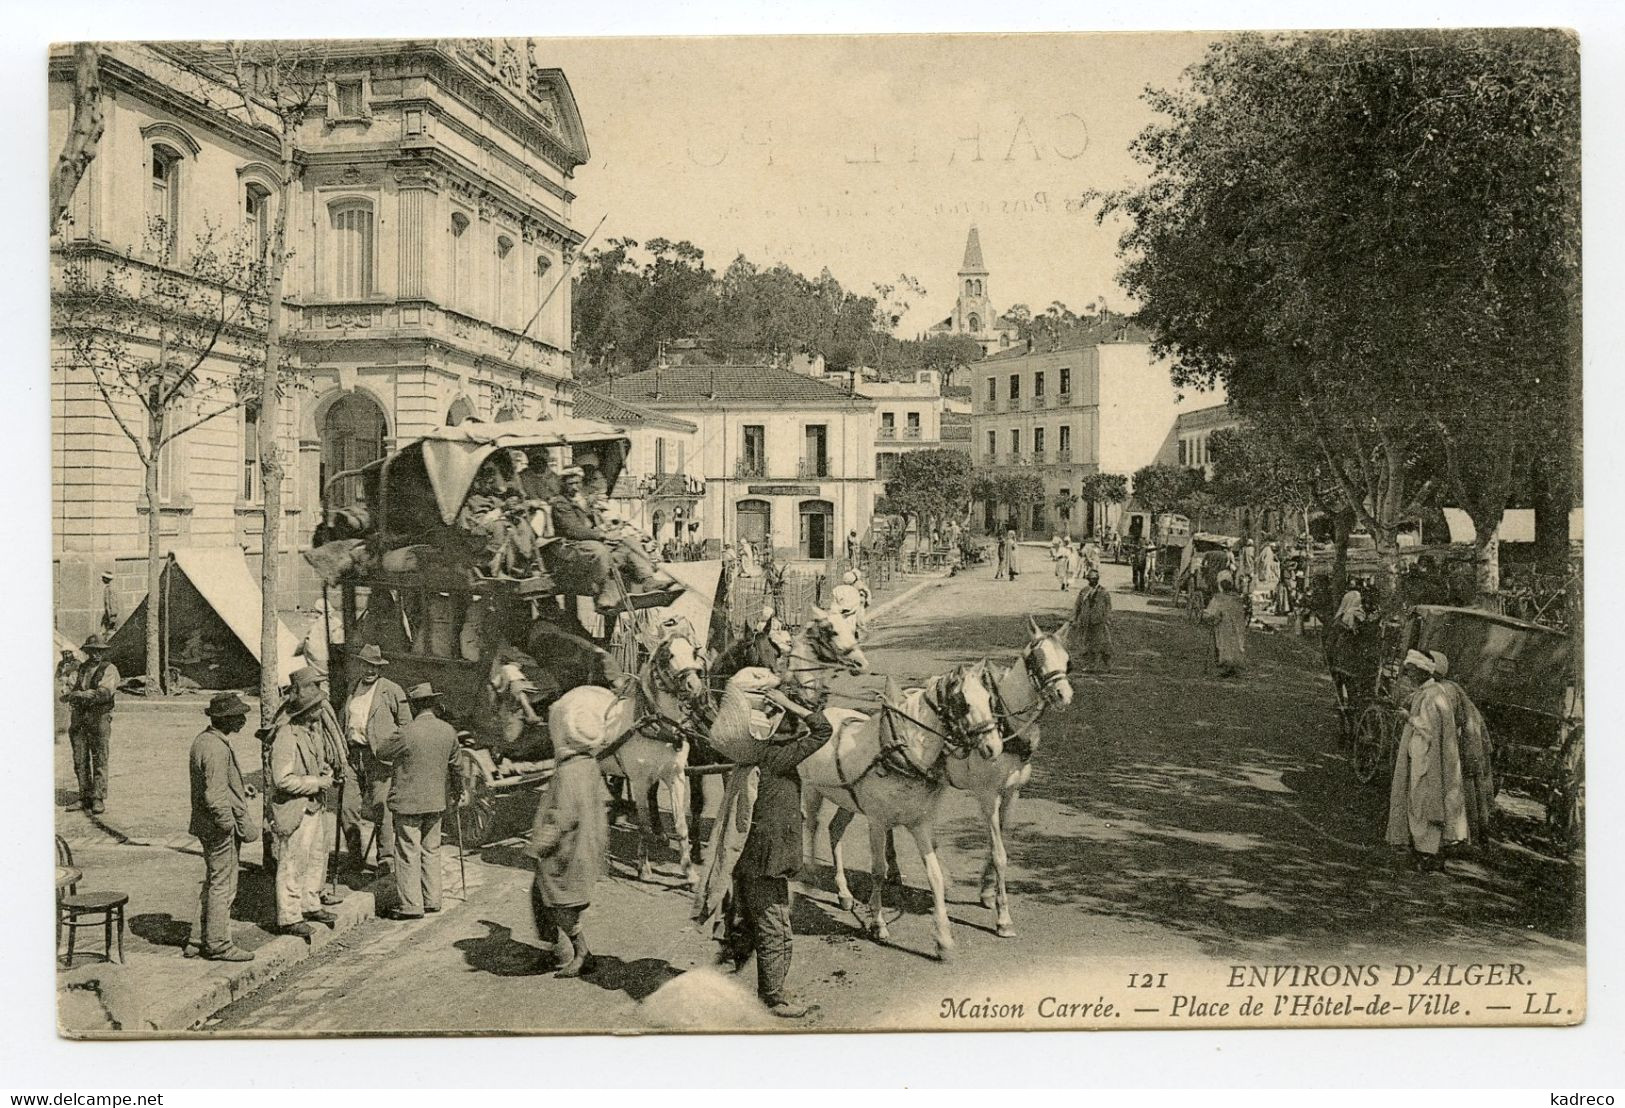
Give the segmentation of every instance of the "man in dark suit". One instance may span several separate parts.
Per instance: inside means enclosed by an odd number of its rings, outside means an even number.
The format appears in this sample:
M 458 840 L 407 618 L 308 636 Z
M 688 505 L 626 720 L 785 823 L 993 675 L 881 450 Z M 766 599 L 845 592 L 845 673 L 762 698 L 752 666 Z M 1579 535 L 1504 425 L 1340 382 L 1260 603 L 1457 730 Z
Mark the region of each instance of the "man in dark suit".
M 830 741 L 831 727 L 823 712 L 813 711 L 805 719 L 808 733 L 767 751 L 755 760 L 761 773 L 748 836 L 734 870 L 736 893 L 747 931 L 756 954 L 759 997 L 775 1016 L 792 1019 L 805 1017 L 812 1009 L 792 1002 L 784 991 L 791 960 L 792 936 L 789 881 L 801 865 L 803 826 L 798 765 Z
M 610 571 L 618 566 L 624 578 L 638 588 L 665 589 L 676 585 L 676 581 L 663 571 L 657 570 L 644 554 L 631 543 L 611 540 L 598 525 L 583 489 L 583 475 L 580 467 L 570 467 L 561 473 L 561 492 L 549 502 L 554 533 L 559 538 L 552 556 L 565 564 L 557 567 L 571 587 L 590 587 L 595 591 L 599 609 L 612 611 L 622 603 L 623 595 Z
M 229 931 L 230 910 L 236 896 L 241 842 L 257 837 L 249 803 L 253 793 L 244 786 L 238 762 L 227 737 L 244 729 L 249 708 L 234 692 L 214 695 L 206 710 L 210 726 L 196 737 L 189 753 L 191 816 L 189 830 L 200 842 L 205 862 L 205 874 L 200 895 L 198 951 L 205 959 L 238 962 L 253 960 L 254 954 L 233 945 Z
M 394 868 L 398 905 L 387 917 L 398 920 L 417 919 L 441 909 L 442 876 L 439 855 L 443 817 L 449 800 L 455 798 L 455 790 L 447 787 L 457 760 L 458 741 L 455 729 L 438 717 L 439 696 L 428 682 L 413 687 L 408 699 L 415 717 L 377 754 L 393 764 L 388 806 L 392 815 Z
M 361 670 L 346 702 L 341 722 L 347 735 L 352 775 L 359 785 L 361 805 L 369 818 L 378 820 L 377 859 L 381 868 L 393 841 L 392 815 L 388 807 L 391 768 L 388 761 L 377 752 L 395 741 L 401 729 L 413 719 L 404 690 L 381 674 L 388 663 L 376 644 L 366 644 L 353 657 Z M 361 866 L 365 861 L 365 848 L 361 841 L 360 823 L 344 829 L 351 853 Z

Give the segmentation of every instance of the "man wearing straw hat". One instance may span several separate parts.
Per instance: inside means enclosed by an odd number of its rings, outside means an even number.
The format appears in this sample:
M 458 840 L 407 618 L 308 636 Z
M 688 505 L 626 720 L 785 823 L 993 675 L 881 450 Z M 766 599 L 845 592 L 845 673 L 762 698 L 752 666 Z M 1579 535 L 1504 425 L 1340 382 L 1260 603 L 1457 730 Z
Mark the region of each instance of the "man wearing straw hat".
M 378 756 L 393 764 L 387 806 L 392 816 L 394 872 L 398 904 L 386 917 L 399 920 L 417 919 L 441 909 L 442 875 L 439 853 L 444 813 L 456 790 L 448 786 L 457 761 L 458 741 L 455 730 L 438 716 L 440 696 L 427 681 L 412 688 L 408 699 L 414 718 L 388 743 L 379 749 Z
M 269 756 L 272 829 L 277 838 L 276 907 L 276 931 L 308 938 L 313 932 L 307 920 L 333 925 L 337 919 L 323 908 L 320 895 L 325 860 L 321 794 L 333 784 L 333 777 L 326 764 L 317 730 L 324 697 L 318 686 L 308 685 L 294 691 L 286 711 L 287 719 L 276 727 Z

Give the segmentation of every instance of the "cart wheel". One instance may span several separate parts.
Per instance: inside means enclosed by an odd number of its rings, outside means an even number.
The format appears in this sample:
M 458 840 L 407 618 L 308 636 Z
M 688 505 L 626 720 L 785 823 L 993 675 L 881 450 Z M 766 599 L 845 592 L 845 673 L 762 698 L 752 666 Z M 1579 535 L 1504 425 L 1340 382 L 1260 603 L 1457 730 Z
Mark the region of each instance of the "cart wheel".
M 1386 706 L 1373 704 L 1364 709 L 1355 720 L 1351 760 L 1355 779 L 1362 785 L 1372 784 L 1377 778 L 1394 745 L 1395 717 Z
M 486 844 L 496 822 L 496 793 L 479 763 L 468 751 L 461 751 L 458 760 L 458 770 L 462 790 L 456 809 L 444 822 L 445 832 L 464 849 L 475 849 Z

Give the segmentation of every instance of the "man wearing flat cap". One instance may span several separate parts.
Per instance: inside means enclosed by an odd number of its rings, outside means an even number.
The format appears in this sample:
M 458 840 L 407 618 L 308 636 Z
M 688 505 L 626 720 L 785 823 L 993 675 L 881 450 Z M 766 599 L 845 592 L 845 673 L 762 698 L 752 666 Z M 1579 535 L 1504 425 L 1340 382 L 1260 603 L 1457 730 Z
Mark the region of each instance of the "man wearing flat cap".
M 449 801 L 455 801 L 455 790 L 450 786 L 457 759 L 458 741 L 454 728 L 439 717 L 439 695 L 428 682 L 414 686 L 408 695 L 414 718 L 377 752 L 393 765 L 387 804 L 392 816 L 394 872 L 398 903 L 388 918 L 412 920 L 441 909 L 442 876 L 439 852 L 443 817 Z
M 412 716 L 404 690 L 396 683 L 383 676 L 387 661 L 376 644 L 367 644 L 352 656 L 359 673 L 346 702 L 342 722 L 347 738 L 351 766 L 361 784 L 361 806 L 366 815 L 378 822 L 377 859 L 381 869 L 393 843 L 392 817 L 387 805 L 390 783 L 390 763 L 377 752 L 395 741 L 401 729 L 411 722 Z M 364 863 L 360 829 L 357 825 L 351 839 L 351 852 Z M 347 827 L 346 836 L 353 834 Z
M 116 690 L 120 680 L 119 671 L 106 659 L 107 643 L 100 635 L 92 634 L 81 649 L 86 656 L 63 699 L 70 705 L 69 733 L 79 794 L 79 807 L 93 814 L 100 814 L 105 810 L 112 715 Z
M 205 709 L 210 725 L 194 739 L 189 756 L 191 810 L 190 833 L 198 838 L 206 867 L 199 899 L 199 922 L 195 938 L 199 953 L 206 959 L 237 962 L 253 960 L 254 955 L 234 945 L 230 935 L 230 911 L 236 895 L 241 843 L 255 838 L 258 833 L 249 803 L 254 794 L 246 787 L 228 737 L 243 730 L 250 707 L 235 693 L 227 692 L 215 695 Z

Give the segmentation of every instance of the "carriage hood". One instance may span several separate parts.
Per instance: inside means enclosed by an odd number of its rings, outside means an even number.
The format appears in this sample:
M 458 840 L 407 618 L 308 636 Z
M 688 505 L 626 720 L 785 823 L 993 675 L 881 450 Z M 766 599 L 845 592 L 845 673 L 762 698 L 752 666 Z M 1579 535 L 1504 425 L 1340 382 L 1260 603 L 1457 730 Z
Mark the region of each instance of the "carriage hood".
M 416 479 L 426 478 L 442 521 L 450 525 L 460 512 L 482 463 L 500 450 L 545 447 L 589 447 L 615 444 L 616 450 L 599 450 L 600 470 L 612 489 L 622 467 L 630 441 L 624 428 L 587 419 L 567 419 L 464 424 L 436 429 L 400 451 L 386 464 L 383 482 L 385 504 L 411 496 Z

